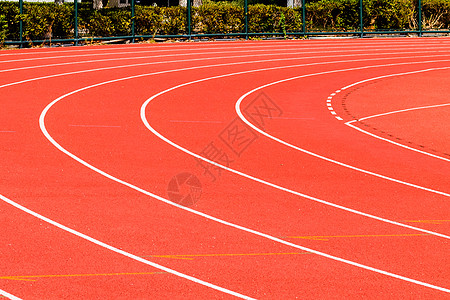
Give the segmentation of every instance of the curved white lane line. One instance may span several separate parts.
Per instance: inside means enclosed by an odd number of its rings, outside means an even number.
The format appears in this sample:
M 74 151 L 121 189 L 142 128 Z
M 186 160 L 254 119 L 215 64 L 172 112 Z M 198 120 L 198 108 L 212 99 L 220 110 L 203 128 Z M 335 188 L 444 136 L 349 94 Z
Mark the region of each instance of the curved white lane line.
M 48 132 L 45 126 L 45 117 L 51 107 L 58 102 L 66 97 L 91 88 L 119 81 L 131 79 L 128 77 L 93 85 L 73 91 L 56 99 L 47 106 L 42 112 L 39 121 L 40 128 L 46 138 L 59 150 L 73 159 L 92 170 L 116 182 L 131 188 L 137 191 L 173 206 L 227 226 L 246 232 L 289 246 L 340 262 L 371 271 L 391 277 L 444 292 L 450 293 L 450 289 L 441 287 L 403 276 L 378 269 L 355 262 L 291 243 L 264 233 L 241 226 L 206 214 L 174 203 L 169 200 L 149 192 L 129 183 L 115 177 L 97 168 L 76 156 L 58 144 Z M 29 210 L 11 201 L 7 201 L 12 205 L 60 228 L 70 232 L 118 253 L 151 265 L 178 276 L 206 285 L 216 289 L 220 288 L 207 283 L 201 282 L 197 278 L 189 277 L 185 275 L 143 259 L 93 239 L 83 234 L 76 232 L 62 225 L 52 221 Z M 198 157 L 204 160 L 217 165 L 232 172 L 237 173 L 249 178 L 252 177 L 247 175 L 220 165 L 201 157 Z M 153 130 L 145 118 L 145 109 L 146 105 L 141 106 L 141 117 L 148 128 Z M 440 234 L 432 233 L 432 234 L 443 237 L 450 238 Z M 261 180 L 255 178 L 256 181 L 262 182 Z M 411 226 L 402 226 L 404 227 L 415 228 Z M 153 131 L 159 136 L 159 132 Z M 419 230 L 425 232 L 425 230 Z
M 1 295 L 9 299 L 14 300 L 21 300 L 21 298 L 15 296 L 0 289 L 0 295 Z
M 400 113 L 404 112 L 408 112 L 410 111 L 426 109 L 433 108 L 448 106 L 450 105 L 450 103 L 443 103 L 445 104 L 441 104 L 425 106 L 411 108 L 393 111 L 369 116 L 361 118 L 360 119 L 354 121 L 362 121 L 364 120 L 373 118 L 383 116 Z
M 29 58 L 16 59 L 10 60 L 0 61 L 0 63 L 6 63 L 27 61 L 44 60 L 67 58 L 89 57 L 96 56 L 101 56 L 110 55 L 111 53 L 92 53 L 90 54 L 64 55 L 57 56 L 53 56 Z M 180 49 L 167 49 L 163 50 L 159 49 L 154 49 L 146 48 L 145 50 L 135 51 L 130 51 L 119 53 L 123 55 L 149 53 L 162 52 L 166 53 L 167 52 L 192 51 L 196 51 L 198 48 Z M 300 45 L 292 44 L 287 44 L 282 46 L 288 46 L 288 48 L 282 49 L 275 47 L 271 45 L 260 45 L 252 47 L 252 52 L 282 51 L 291 49 Z M 243 46 L 223 47 L 218 47 L 202 48 L 199 50 L 219 50 L 240 49 L 244 48 L 244 50 L 236 51 L 233 52 L 248 52 L 248 45 L 241 45 Z M 191 55 L 210 54 L 206 52 L 195 53 L 188 53 L 166 54 L 160 55 L 161 57 L 179 55 Z M 316 50 L 321 47 L 303 47 L 299 50 Z M 424 49 L 437 49 L 435 48 L 449 49 L 450 45 L 446 46 L 438 47 L 435 46 L 431 48 L 421 48 Z M 338 50 L 329 52 L 335 52 L 347 47 L 325 47 L 328 49 L 337 48 Z M 355 49 L 350 51 L 366 52 L 366 49 Z M 408 49 L 417 49 L 414 47 L 409 46 L 407 47 L 401 47 Z M 381 48 L 388 48 L 390 47 L 394 48 L 398 46 L 387 46 Z M 381 49 L 375 48 L 373 51 L 383 50 Z M 347 48 L 355 48 L 354 46 L 350 46 Z M 315 53 L 319 53 L 323 51 L 315 51 Z M 214 52 L 210 53 L 214 55 Z M 116 55 L 118 53 L 112 53 Z
M 203 157 L 179 145 L 168 139 L 153 128 L 149 123 L 146 117 L 145 112 L 146 108 L 151 101 L 160 96 L 175 89 L 189 85 L 209 80 L 222 78 L 229 76 L 249 73 L 251 71 L 244 71 L 242 72 L 234 73 L 216 76 L 193 81 L 176 86 L 156 94 L 147 100 L 141 107 L 141 118 L 146 127 L 153 133 L 165 142 L 182 151 L 190 155 L 228 171 L 274 188 L 299 196 L 321 203 L 327 205 L 360 215 L 380 221 L 403 227 L 414 230 L 423 232 L 445 238 L 450 240 L 450 236 L 401 223 L 373 215 L 342 206 L 301 193 L 283 187 L 263 180 L 230 168 Z M 330 71 L 310 74 L 308 76 L 320 75 L 345 71 L 349 71 L 370 68 L 366 66 L 364 67 Z M 430 191 L 439 193 L 438 191 L 430 190 Z
M 410 147 L 382 137 L 376 135 L 368 132 L 356 126 L 352 125 L 353 123 L 377 117 L 416 110 L 432 108 L 441 107 L 450 105 L 450 103 L 445 103 L 447 104 L 442 104 L 418 107 L 399 110 L 378 114 L 357 119 L 358 120 L 353 120 L 343 123 L 346 125 L 363 133 L 376 138 L 404 148 L 410 150 L 432 157 L 442 160 L 450 162 L 450 159 L 445 158 L 431 153 Z M 327 102 L 330 104 L 334 96 L 342 91 L 360 84 L 381 79 L 399 76 L 403 76 L 439 70 L 443 70 L 450 69 L 450 67 L 445 67 L 441 68 L 431 68 L 420 70 L 385 75 L 367 79 L 353 83 L 342 88 L 337 90 L 328 97 Z
M 96 56 L 103 56 L 111 54 L 109 53 L 91 53 L 89 54 L 82 54 L 68 55 L 52 56 L 29 58 L 25 58 L 0 61 L 0 63 L 6 63 L 27 61 L 44 60 L 67 58 L 87 57 Z M 122 55 L 147 53 L 164 52 L 191 51 L 197 50 L 197 48 L 179 49 L 150 49 L 149 47 L 144 50 L 136 51 L 130 51 L 122 52 Z M 347 48 L 358 48 L 351 51 L 367 51 L 367 49 L 359 49 L 364 47 L 357 47 L 350 45 L 348 46 L 327 46 L 303 47 L 299 50 L 317 50 L 317 48 L 335 49 L 340 50 Z M 273 45 L 257 45 L 252 47 L 252 52 L 259 51 L 283 51 Z M 210 50 L 233 49 L 240 49 L 244 48 L 244 50 L 236 52 L 243 52 L 248 51 L 248 45 L 244 45 L 240 46 L 217 47 L 204 48 L 200 48 L 200 50 Z M 372 46 L 370 45 L 365 48 L 380 47 L 370 50 L 376 51 L 388 48 L 394 48 L 398 47 L 401 49 L 415 49 L 417 48 L 409 45 L 403 47 L 400 45 Z M 444 45 L 440 46 L 437 46 L 421 48 L 422 49 L 449 49 L 450 45 Z M 284 47 L 290 47 L 288 49 L 301 46 L 298 44 L 283 44 Z M 180 55 L 189 55 L 189 53 L 180 53 Z M 113 52 L 114 48 L 111 48 L 111 52 Z M 168 56 L 173 56 L 173 54 L 168 54 Z M 260 49 L 253 49 L 258 48 Z
M 90 60 L 61 63 L 48 64 L 44 65 L 43 64 L 7 69 L 0 69 L 0 73 L 34 69 L 61 66 L 90 63 L 116 61 L 133 60 L 159 58 L 176 56 L 199 55 L 203 55 L 207 53 L 200 52 L 198 53 L 194 53 L 175 55 L 162 55 L 148 56 L 126 57 L 118 57 L 114 58 Z M 252 54 L 229 56 L 200 58 L 180 60 L 163 61 L 155 62 L 143 63 L 144 65 L 153 64 L 162 64 L 180 62 L 211 60 L 238 58 L 270 56 L 315 54 L 320 53 L 336 53 L 341 51 L 335 50 L 331 51 L 321 51 L 297 52 L 299 51 L 292 52 L 257 54 Z M 379 52 L 375 53 L 362 53 L 310 56 L 303 56 L 299 58 L 282 58 L 277 60 L 282 61 L 291 59 L 306 60 L 306 59 L 347 57 L 364 56 L 377 56 L 398 54 L 398 52 Z M 384 60 L 391 59 L 411 58 L 440 57 L 450 56 L 449 51 L 441 51 L 432 50 L 428 51 L 409 51 L 401 52 L 402 56 L 404 54 L 440 53 L 444 53 L 446 54 L 434 55 L 415 55 L 411 57 L 375 58 L 374 59 Z M 207 54 L 218 54 L 231 53 L 248 52 L 248 50 L 244 51 L 224 51 Z M 276 49 L 281 51 L 286 49 Z M 354 51 L 350 49 L 348 52 Z M 363 51 L 361 50 L 354 50 L 355 51 Z M 134 64 L 129 66 L 135 66 Z
M 89 236 L 77 231 L 67 227 L 61 224 L 39 214 L 13 201 L 2 195 L 0 195 L 0 199 L 9 204 L 24 212 L 33 216 L 62 230 L 72 234 L 106 249 L 153 267 L 164 271 L 171 274 L 191 281 L 227 294 L 228 294 L 244 299 L 253 299 L 253 298 L 246 296 L 199 279 L 179 272 L 161 265 L 155 263 L 112 246 L 102 242 Z
M 450 236 L 393 221 L 358 211 L 297 192 L 274 184 L 224 166 L 209 160 L 178 145 L 167 139 L 152 128 L 146 119 L 145 114 L 145 109 L 149 102 L 155 98 L 163 94 L 178 88 L 189 85 L 209 80 L 222 78 L 226 77 L 270 70 L 281 69 L 289 67 L 299 67 L 320 64 L 324 63 L 313 63 L 311 64 L 295 65 L 260 69 L 243 71 L 221 75 L 210 77 L 181 84 L 156 94 L 147 100 L 141 107 L 141 118 L 144 123 L 153 133 L 166 142 L 179 149 L 191 155 L 229 171 L 242 176 L 267 185 L 296 195 L 325 204 L 357 214 L 395 225 L 418 231 L 445 238 L 450 240 Z M 97 172 L 113 180 L 118 179 L 105 173 L 98 169 L 94 170 L 92 166 L 80 159 L 63 148 L 55 141 L 51 137 L 45 130 L 44 119 L 48 109 L 56 103 L 64 98 L 76 93 L 92 88 L 108 84 L 131 79 L 177 71 L 182 71 L 186 69 L 178 69 L 138 75 L 112 80 L 82 88 L 71 92 L 60 97 L 48 105 L 41 115 L 40 121 L 42 130 L 46 136 L 56 147 L 69 156 Z M 410 61 L 406 63 L 390 64 L 358 67 L 340 70 L 336 70 L 317 73 L 303 76 L 309 76 L 327 74 L 341 72 L 381 67 L 411 64 Z M 133 188 L 135 187 L 125 182 L 121 183 Z M 152 196 L 157 196 L 152 194 L 146 194 Z M 442 62 L 440 61 L 432 61 L 435 62 Z M 179 207 L 184 209 L 184 207 L 180 206 Z
M 279 143 L 296 150 L 304 153 L 318 158 L 344 167 L 357 171 L 383 179 L 401 184 L 437 194 L 447 197 L 450 197 L 450 194 L 445 192 L 440 191 L 424 187 L 411 183 L 400 180 L 353 166 L 318 154 L 299 147 L 289 143 L 265 132 L 256 126 L 246 119 L 241 110 L 240 105 L 245 98 L 251 94 L 257 91 L 267 87 L 286 82 L 312 76 L 324 74 L 326 72 L 312 74 L 302 75 L 280 80 L 267 84 L 263 85 L 252 90 L 246 93 L 237 100 L 235 107 L 236 111 L 241 120 L 253 129 L 259 133 Z M 440 68 L 435 68 L 435 70 L 443 69 L 447 69 L 450 67 L 444 67 Z
M 190 82 L 164 91 L 157 94 L 148 99 L 141 107 L 141 118 L 147 128 L 158 137 L 167 143 L 180 150 L 194 157 L 233 173 L 255 181 L 302 197 L 351 212 L 381 221 L 415 230 L 429 233 L 429 231 L 414 227 L 361 212 L 328 202 L 303 194 L 287 189 L 252 176 L 230 168 L 210 160 L 186 149 L 168 139 L 162 135 L 151 126 L 147 120 L 145 111 L 149 103 L 157 97 L 165 93 L 180 87 L 199 82 L 208 80 L 212 78 L 208 78 L 203 80 L 198 80 L 194 82 Z M 388 276 L 423 285 L 423 284 L 405 277 L 368 266 L 334 256 L 282 240 L 272 236 L 250 229 L 221 220 L 214 217 L 206 216 L 202 213 L 199 213 L 209 219 L 213 218 L 220 223 L 249 232 L 268 239 L 312 253 L 321 256 L 368 270 Z M 449 239 L 450 237 L 442 234 L 433 233 L 435 235 Z M 449 293 L 450 289 L 438 289 Z M 216 76 L 215 78 L 226 77 L 224 76 Z M 198 212 L 194 212 L 195 214 L 199 214 Z
M 100 71 L 142 66 L 158 64 L 163 62 L 150 62 L 148 63 L 141 63 L 125 65 L 114 66 L 68 72 L 56 74 L 37 77 L 0 85 L 0 89 L 3 88 L 21 84 L 30 82 L 35 81 L 53 78 L 64 76 Z M 299 60 L 303 58 L 282 58 L 278 59 L 272 59 L 240 62 L 219 64 L 201 66 L 179 69 L 183 71 L 192 69 L 196 69 L 213 67 L 233 65 L 240 65 L 258 63 L 280 61 Z M 416 58 L 416 56 L 406 56 L 404 57 L 373 58 L 359 59 L 347 60 L 324 62 L 314 63 L 299 65 L 294 65 L 294 67 L 301 66 L 324 65 L 322 64 L 341 63 L 358 62 L 369 61 L 386 60 L 405 59 Z M 432 63 L 439 62 L 450 61 L 450 60 L 441 60 L 437 61 L 423 61 L 419 62 L 415 61 L 402 64 L 413 64 Z M 433 57 L 448 56 L 446 55 L 429 55 L 425 56 L 419 56 L 422 58 L 428 57 L 429 58 Z M 168 61 L 171 62 L 184 62 L 191 61 L 191 59 L 187 59 L 185 60 L 180 60 Z M 308 58 L 319 58 L 322 56 L 314 56 Z M 290 68 L 292 66 L 286 66 L 286 68 Z M 335 55 L 330 57 L 336 57 Z
M 148 192 L 112 176 L 90 165 L 69 152 L 56 143 L 48 133 L 45 128 L 44 120 L 46 113 L 50 107 L 63 98 L 75 93 L 75 91 L 57 99 L 47 106 L 41 115 L 40 122 L 41 129 L 50 142 L 53 144 L 64 153 L 92 170 L 110 179 L 164 202 L 204 217 L 221 223 L 245 231 L 271 239 L 297 248 L 304 249 L 303 247 L 290 243 L 284 241 L 240 226 L 229 223 L 194 210 L 176 205 L 168 200 Z M 37 217 L 41 216 L 36 213 L 29 210 L 10 200 L 5 197 L 1 196 L 1 199 L 20 209 Z M 389 273 L 385 274 L 391 276 L 422 285 L 434 288 L 434 286 L 404 277 Z M 370 267 L 368 267 L 344 260 L 344 262 L 372 270 L 377 270 Z M 135 76 L 107 82 L 110 83 L 122 80 L 145 76 L 143 75 L 139 76 Z M 430 232 L 428 233 L 443 237 L 450 238 L 437 233 Z M 150 74 L 145 74 L 146 76 L 160 74 L 164 72 L 157 72 Z M 412 229 L 424 232 L 422 229 L 409 226 Z M 102 85 L 107 83 L 103 83 L 91 86 L 89 88 Z M 46 76 L 45 78 L 58 77 L 56 76 Z M 333 258 L 335 257 L 324 254 L 327 257 Z M 87 88 L 77 90 L 77 92 L 87 89 Z M 378 270 L 384 275 L 385 271 Z M 31 80 L 19 82 L 21 83 L 31 81 Z M 441 290 L 444 288 L 437 287 L 437 289 Z M 335 260 L 341 261 L 340 257 Z M 70 72 L 74 74 L 81 72 Z M 312 250 L 314 254 L 317 251 Z M 446 288 L 444 291 L 449 292 Z M 423 64 L 427 62 L 419 62 Z M 437 62 L 436 60 L 431 62 Z M 69 73 L 64 73 L 65 75 Z
M 396 142 L 376 135 L 366 131 L 358 127 L 351 124 L 352 123 L 357 121 L 355 120 L 347 122 L 344 124 L 350 127 L 363 133 L 373 137 L 390 143 L 400 147 L 426 155 L 432 157 L 442 160 L 450 162 L 450 159 L 429 153 L 428 152 L 413 148 Z
M 386 138 L 381 137 L 372 133 L 366 131 L 352 124 L 353 123 L 364 120 L 377 117 L 384 116 L 404 112 L 416 110 L 432 108 L 448 106 L 450 105 L 450 103 L 445 104 L 435 105 L 425 106 L 414 108 L 405 109 L 391 112 L 375 115 L 362 118 L 357 120 L 353 120 L 345 123 L 346 125 L 363 133 L 384 141 L 388 142 L 397 146 L 423 154 L 429 156 L 445 161 L 450 162 L 450 159 L 424 151 L 410 147 Z
M 370 41 L 373 43 L 351 43 L 345 42 L 338 44 L 337 41 L 330 42 L 312 41 L 302 41 L 278 41 L 274 42 L 268 41 L 245 41 L 236 46 L 236 42 L 207 43 L 187 44 L 173 44 L 165 46 L 160 44 L 154 47 L 154 52 L 164 52 L 187 51 L 195 50 L 234 49 L 247 48 L 251 46 L 255 48 L 275 48 L 280 46 L 295 47 L 301 47 L 301 49 L 316 49 L 320 48 L 345 50 L 349 48 L 354 48 L 365 49 L 361 51 L 371 50 L 375 51 L 374 47 L 388 48 L 397 47 L 401 49 L 416 48 L 419 46 L 423 49 L 429 49 L 431 46 L 434 49 L 440 48 L 444 49 L 450 47 L 450 43 L 423 41 L 417 41 L 417 43 L 397 41 L 383 42 Z M 32 51 L 37 49 L 30 49 L 26 52 L 4 53 L 0 53 L 0 57 L 10 56 L 29 55 L 54 54 L 59 52 L 63 53 L 80 52 L 96 52 L 122 50 L 140 50 L 145 51 L 153 46 L 140 46 L 135 44 L 124 47 L 94 48 L 78 47 L 78 49 L 69 49 L 65 51 L 61 51 L 62 48 L 54 48 L 55 51 Z M 59 58 L 63 56 L 55 56 L 51 57 L 42 57 L 37 59 L 49 59 Z M 107 55 L 110 53 L 92 53 L 91 55 Z M 89 56 L 87 55 L 79 55 L 75 54 L 66 57 Z M 138 53 L 130 51 L 124 51 L 123 54 Z M 235 46 L 228 46 L 233 43 Z M 20 58 L 14 61 L 21 61 Z

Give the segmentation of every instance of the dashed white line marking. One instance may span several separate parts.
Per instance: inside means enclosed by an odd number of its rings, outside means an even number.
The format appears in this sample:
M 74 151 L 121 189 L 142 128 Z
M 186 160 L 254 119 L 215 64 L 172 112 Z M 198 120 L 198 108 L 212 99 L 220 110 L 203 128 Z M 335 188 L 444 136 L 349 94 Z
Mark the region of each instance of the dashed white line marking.
M 443 104 L 431 105 L 404 109 L 373 115 L 346 122 L 345 125 L 346 125 L 365 134 L 401 147 L 410 150 L 432 157 L 442 160 L 450 162 L 450 159 L 440 156 L 424 151 L 404 145 L 368 132 L 352 124 L 352 123 L 359 122 L 365 120 L 388 115 L 417 110 L 433 108 L 449 106 L 450 103 L 445 103 Z M 421 70 L 391 74 L 376 77 L 367 79 L 353 83 L 342 88 L 338 90 L 331 94 L 327 99 L 327 106 L 332 101 L 333 97 L 331 95 L 339 93 L 341 91 L 360 84 L 380 79 L 393 77 L 400 76 L 410 75 L 427 72 L 441 70 L 446 70 L 450 69 L 450 67 L 440 67 L 438 68 L 432 68 Z M 335 115 L 336 119 L 343 121 L 343 118 L 337 115 L 334 111 L 330 111 L 331 115 Z
M 335 116 L 336 119 L 342 121 L 343 119 L 337 115 L 337 114 L 334 110 L 333 106 L 332 105 L 332 100 L 334 96 L 341 92 L 341 89 L 339 89 L 329 95 L 326 100 L 328 109 L 330 111 L 331 115 Z

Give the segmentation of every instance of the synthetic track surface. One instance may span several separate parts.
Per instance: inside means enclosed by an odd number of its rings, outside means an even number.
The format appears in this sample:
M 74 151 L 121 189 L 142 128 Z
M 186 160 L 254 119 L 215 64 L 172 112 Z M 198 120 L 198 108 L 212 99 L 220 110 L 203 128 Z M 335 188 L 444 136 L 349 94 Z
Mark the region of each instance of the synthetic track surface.
M 450 40 L 425 38 L 325 41 L 283 41 L 144 45 L 0 51 L 0 141 L 0 220 L 2 227 L 0 278 L 0 296 L 13 299 L 110 298 L 187 299 L 210 298 L 313 299 L 374 298 L 378 299 L 449 298 L 450 177 L 449 108 Z M 185 172 L 201 181 L 201 195 L 196 203 L 187 207 L 170 202 L 169 181 Z M 184 186 L 180 193 L 199 193 Z

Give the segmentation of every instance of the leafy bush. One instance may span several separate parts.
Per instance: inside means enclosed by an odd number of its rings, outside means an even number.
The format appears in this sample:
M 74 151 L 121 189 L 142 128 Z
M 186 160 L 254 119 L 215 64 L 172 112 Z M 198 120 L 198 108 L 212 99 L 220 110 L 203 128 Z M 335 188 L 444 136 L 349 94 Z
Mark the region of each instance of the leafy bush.
M 197 8 L 192 9 L 194 13 L 193 15 L 194 31 L 198 33 L 239 33 L 244 31 L 244 8 L 236 4 L 225 2 L 207 2 L 207 3 Z
M 153 7 L 137 6 L 135 15 L 136 19 L 135 23 L 136 29 L 136 33 L 140 35 L 169 35 L 186 34 L 186 29 L 187 19 L 186 15 L 187 13 L 186 8 L 178 6 L 170 7 Z
M 381 30 L 385 29 L 396 30 L 415 29 L 410 27 L 416 27 L 414 26 L 409 26 L 412 19 L 415 18 L 415 5 L 414 0 L 372 0 L 367 2 L 364 8 L 364 23 L 368 29 Z
M 306 17 L 306 21 L 308 25 L 308 30 L 313 31 L 346 31 L 358 29 L 359 23 L 359 0 L 319 0 L 319 1 L 306 4 L 306 9 L 307 13 Z
M 0 8 L 1 16 L 2 14 L 5 18 L 4 22 L 6 22 L 7 28 L 5 39 L 18 40 L 19 38 L 19 6 L 17 3 L 11 2 L 0 2 Z
M 4 44 L 3 43 L 6 38 L 8 26 L 7 27 L 6 17 L 4 15 L 0 14 L 0 46 Z
M 73 4 L 57 5 L 53 3 L 24 3 L 24 14 L 20 16 L 18 2 L 0 2 L 0 40 L 19 40 L 19 21 L 23 19 L 23 37 L 29 40 L 44 40 L 73 37 Z M 244 33 L 245 22 L 244 9 L 240 0 L 229 2 L 216 2 L 205 0 L 203 6 L 191 8 L 191 24 L 193 33 L 204 34 Z M 306 22 L 308 31 L 353 31 L 359 29 L 359 0 L 313 0 L 306 3 Z M 365 30 L 405 30 L 417 28 L 417 0 L 364 0 L 363 15 L 363 23 Z M 122 36 L 131 34 L 131 8 L 106 8 L 94 11 L 90 3 L 80 3 L 78 13 L 78 26 L 80 36 L 96 37 L 101 36 Z M 136 6 L 135 17 L 135 34 L 152 36 L 159 35 L 178 35 L 187 33 L 187 12 L 185 7 L 156 7 Z M 279 33 L 302 32 L 302 9 L 259 4 L 248 6 L 249 33 Z M 423 0 L 422 16 L 424 29 L 450 29 L 450 0 Z
M 24 14 L 22 18 L 23 22 L 23 37 L 29 40 L 38 40 L 56 38 L 67 38 L 71 36 L 71 30 L 73 29 L 72 20 L 72 15 L 73 15 L 71 6 L 67 5 L 57 5 L 53 3 L 24 3 Z

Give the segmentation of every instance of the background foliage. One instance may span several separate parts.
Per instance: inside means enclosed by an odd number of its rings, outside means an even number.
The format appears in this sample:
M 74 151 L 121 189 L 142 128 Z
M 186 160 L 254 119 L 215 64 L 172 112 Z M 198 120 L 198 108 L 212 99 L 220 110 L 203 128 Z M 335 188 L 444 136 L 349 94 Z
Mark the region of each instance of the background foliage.
M 69 38 L 74 37 L 73 4 L 35 3 L 26 2 L 24 6 L 23 23 L 23 39 L 28 40 L 48 40 L 60 38 Z M 308 31 L 353 31 L 359 29 L 359 0 L 313 0 L 306 3 L 306 26 Z M 245 27 L 243 0 L 227 1 L 217 1 L 205 0 L 202 6 L 192 8 L 192 32 L 209 34 L 222 33 L 242 33 Z M 364 30 L 402 30 L 417 29 L 417 0 L 364 0 L 363 15 Z M 94 11 L 89 3 L 80 3 L 78 16 L 79 32 L 81 37 L 126 36 L 131 34 L 131 8 L 106 8 Z M 248 5 L 248 30 L 252 33 L 279 33 L 302 32 L 302 8 L 290 8 L 269 4 L 278 2 L 274 0 L 266 0 L 269 5 L 261 4 Z M 187 34 L 186 8 L 178 6 L 164 7 L 136 6 L 135 21 L 137 35 L 168 35 Z M 422 16 L 424 29 L 450 29 L 450 0 L 423 0 Z M 4 40 L 19 40 L 19 2 L 0 2 L 0 44 Z

